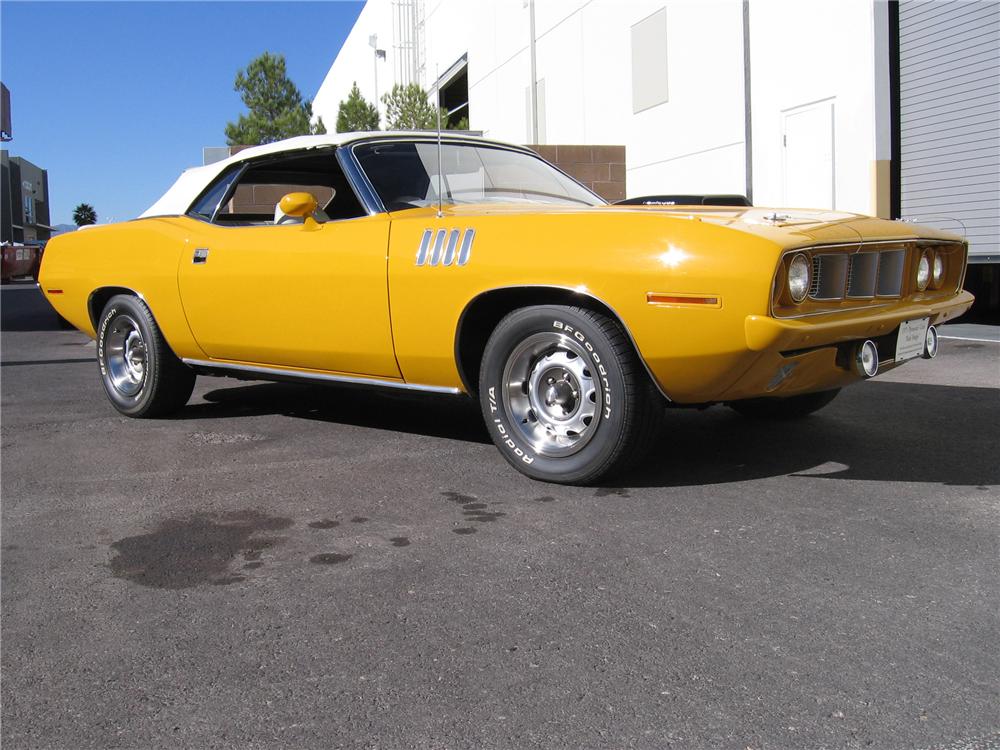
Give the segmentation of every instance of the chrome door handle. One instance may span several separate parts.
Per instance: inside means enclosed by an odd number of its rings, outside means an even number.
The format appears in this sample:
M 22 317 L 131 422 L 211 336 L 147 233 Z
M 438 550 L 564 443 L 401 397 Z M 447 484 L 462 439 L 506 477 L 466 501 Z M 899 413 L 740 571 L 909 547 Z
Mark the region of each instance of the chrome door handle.
M 208 248 L 195 248 L 193 256 L 192 264 L 203 264 L 207 262 L 208 252 L 209 252 Z

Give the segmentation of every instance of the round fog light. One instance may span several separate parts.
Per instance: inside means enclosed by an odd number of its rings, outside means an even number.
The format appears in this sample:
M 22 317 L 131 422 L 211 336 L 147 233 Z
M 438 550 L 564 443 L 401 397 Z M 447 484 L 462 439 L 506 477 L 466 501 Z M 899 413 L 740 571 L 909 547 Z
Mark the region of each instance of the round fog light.
M 936 356 L 938 349 L 938 334 L 935 326 L 932 325 L 928 327 L 926 334 L 924 350 L 922 354 L 923 358 L 927 359 L 931 359 Z
M 872 377 L 878 372 L 879 360 L 877 348 L 874 342 L 870 340 L 867 340 L 858 347 L 855 356 L 855 366 L 857 373 L 863 377 L 868 378 Z

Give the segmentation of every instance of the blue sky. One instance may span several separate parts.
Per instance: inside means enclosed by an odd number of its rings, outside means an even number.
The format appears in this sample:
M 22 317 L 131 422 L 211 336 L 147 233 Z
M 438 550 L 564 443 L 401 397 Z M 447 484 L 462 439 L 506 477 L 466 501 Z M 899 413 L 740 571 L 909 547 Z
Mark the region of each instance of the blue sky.
M 52 224 L 70 223 L 73 207 L 82 202 L 93 204 L 101 221 L 132 219 L 153 202 L 185 167 L 201 164 L 202 146 L 225 145 L 224 125 L 246 110 L 232 86 L 236 72 L 262 51 L 285 54 L 290 76 L 308 100 L 313 98 L 364 3 L 360 2 L 24 2 L 0 1 L 0 75 L 11 92 L 14 139 L 3 147 L 48 170 Z

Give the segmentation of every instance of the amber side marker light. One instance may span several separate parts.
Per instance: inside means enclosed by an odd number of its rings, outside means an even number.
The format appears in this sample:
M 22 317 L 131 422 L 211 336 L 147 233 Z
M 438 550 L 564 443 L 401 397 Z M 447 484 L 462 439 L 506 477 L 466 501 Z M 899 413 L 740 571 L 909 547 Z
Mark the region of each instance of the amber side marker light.
M 671 294 L 647 292 L 647 302 L 651 304 L 678 305 L 699 305 L 719 308 L 721 305 L 721 298 L 717 296 L 699 295 Z

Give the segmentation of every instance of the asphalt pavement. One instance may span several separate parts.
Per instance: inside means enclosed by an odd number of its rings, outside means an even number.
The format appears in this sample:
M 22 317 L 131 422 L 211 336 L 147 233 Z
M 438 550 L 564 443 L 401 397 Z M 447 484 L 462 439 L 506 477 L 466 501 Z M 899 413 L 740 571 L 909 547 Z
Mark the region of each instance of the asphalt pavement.
M 1000 725 L 1000 345 L 985 335 L 942 340 L 941 354 L 847 389 L 823 412 L 790 425 L 749 421 L 724 408 L 670 411 L 652 459 L 610 487 L 569 488 L 534 482 L 514 472 L 491 444 L 474 404 L 461 399 L 200 378 L 190 404 L 175 419 L 131 421 L 113 410 L 99 385 L 94 346 L 80 332 L 62 330 L 36 289 L 21 283 L 0 293 L 2 656 L 2 739 L 7 748 L 999 748 Z

